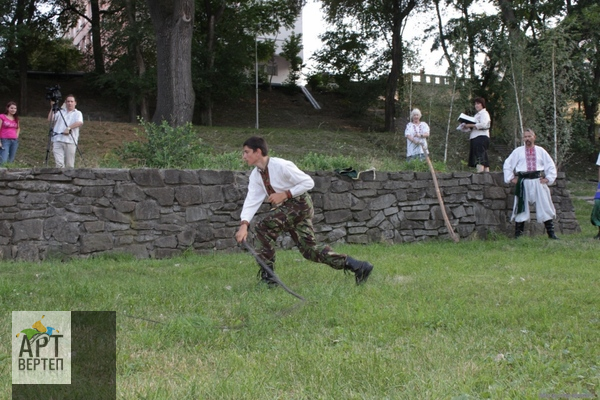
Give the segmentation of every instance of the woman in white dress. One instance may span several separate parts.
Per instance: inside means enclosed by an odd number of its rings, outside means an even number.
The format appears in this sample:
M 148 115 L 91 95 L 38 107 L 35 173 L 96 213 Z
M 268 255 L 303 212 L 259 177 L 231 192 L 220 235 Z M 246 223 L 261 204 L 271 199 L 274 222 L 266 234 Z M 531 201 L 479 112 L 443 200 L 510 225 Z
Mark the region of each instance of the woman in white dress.
M 407 162 L 416 159 L 424 160 L 426 156 L 425 152 L 427 148 L 427 142 L 426 138 L 428 138 L 430 134 L 430 129 L 427 123 L 420 121 L 422 115 L 419 109 L 415 108 L 410 114 L 411 122 L 408 123 L 405 130 L 405 135 L 407 139 Z

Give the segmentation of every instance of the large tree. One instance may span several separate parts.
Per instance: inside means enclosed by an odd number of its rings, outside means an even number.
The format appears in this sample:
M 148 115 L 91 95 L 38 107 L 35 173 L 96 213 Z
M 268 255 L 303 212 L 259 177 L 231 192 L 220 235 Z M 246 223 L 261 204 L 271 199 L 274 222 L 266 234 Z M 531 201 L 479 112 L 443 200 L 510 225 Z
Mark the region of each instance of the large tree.
M 194 53 L 193 66 L 195 87 L 198 93 L 198 100 L 203 124 L 211 125 L 213 101 L 224 100 L 239 93 L 241 88 L 247 89 L 247 84 L 251 81 L 249 71 L 254 71 L 255 56 L 260 62 L 272 58 L 274 42 L 265 38 L 275 36 L 282 27 L 291 28 L 301 12 L 304 0 L 266 0 L 258 2 L 251 0 L 207 0 L 198 3 L 196 11 L 196 26 L 193 43 Z
M 48 39 L 56 36 L 56 26 L 52 21 L 53 12 L 52 7 L 41 8 L 40 4 L 53 5 L 50 1 L 43 2 L 39 0 L 0 0 L 0 64 L 4 70 L 0 80 L 15 78 L 10 72 L 15 71 L 18 77 L 20 96 L 18 100 L 20 112 L 24 114 L 28 113 L 27 94 L 27 75 L 30 65 L 30 54 L 42 43 L 46 43 Z M 13 82 L 2 82 L 8 85 Z
M 94 72 L 100 75 L 105 73 L 105 59 L 101 33 L 102 29 L 102 16 L 107 11 L 102 11 L 99 0 L 59 0 L 63 8 L 61 12 L 61 24 L 66 28 L 76 26 L 80 18 L 86 20 L 90 27 L 92 42 L 92 53 L 94 64 Z M 90 14 L 86 13 L 88 4 L 90 7 Z
M 147 0 L 147 2 L 155 32 L 157 55 L 157 105 L 153 120 L 156 124 L 166 119 L 173 126 L 179 126 L 191 121 L 193 116 L 195 97 L 192 81 L 192 38 L 193 34 L 195 5 L 194 0 Z
M 128 105 L 130 122 L 136 122 L 139 116 L 146 121 L 150 120 L 149 111 L 149 96 L 154 93 L 156 82 L 156 57 L 154 33 L 151 21 L 145 0 L 112 0 L 103 20 L 103 40 L 106 44 L 105 51 L 107 73 L 96 77 L 95 83 L 122 102 Z
M 596 140 L 595 129 L 595 121 L 599 111 L 600 103 L 600 28 L 600 4 L 592 0 L 582 0 L 569 8 L 567 17 L 563 23 L 565 29 L 572 34 L 577 45 L 572 55 L 573 64 L 578 76 L 578 91 L 576 99 L 582 104 L 587 126 L 587 137 L 593 144 Z
M 403 92 L 403 72 L 406 51 L 403 41 L 403 29 L 410 13 L 418 6 L 424 4 L 428 0 L 385 0 L 381 1 L 371 0 L 323 0 L 323 8 L 326 14 L 326 20 L 330 23 L 349 20 L 353 21 L 358 27 L 358 31 L 366 38 L 371 38 L 377 35 L 383 38 L 386 48 L 386 52 L 390 62 L 386 80 L 385 97 L 385 111 L 384 122 L 386 131 L 395 131 L 395 109 L 396 97 Z

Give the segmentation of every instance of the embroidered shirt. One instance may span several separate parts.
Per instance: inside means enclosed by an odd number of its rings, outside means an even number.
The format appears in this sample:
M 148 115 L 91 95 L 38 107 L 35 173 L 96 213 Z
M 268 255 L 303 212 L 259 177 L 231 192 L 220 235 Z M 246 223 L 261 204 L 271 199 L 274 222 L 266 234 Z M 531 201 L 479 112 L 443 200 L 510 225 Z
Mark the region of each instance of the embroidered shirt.
M 535 147 L 529 148 L 525 148 L 526 157 L 527 171 L 537 171 L 537 167 L 536 154 Z

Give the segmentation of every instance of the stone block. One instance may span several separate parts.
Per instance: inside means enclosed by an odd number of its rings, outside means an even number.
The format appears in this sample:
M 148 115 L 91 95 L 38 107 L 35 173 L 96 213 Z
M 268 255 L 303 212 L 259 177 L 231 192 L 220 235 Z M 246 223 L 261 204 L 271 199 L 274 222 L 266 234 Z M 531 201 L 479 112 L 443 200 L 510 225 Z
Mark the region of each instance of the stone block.
M 334 224 L 348 221 L 352 220 L 352 212 L 348 210 L 337 210 L 333 211 L 329 211 L 324 213 L 326 223 L 330 224 Z
M 11 224 L 6 221 L 0 221 L 0 237 L 11 237 L 12 235 L 12 233 Z
M 234 175 L 232 171 L 222 171 L 206 170 L 202 170 L 198 172 L 198 173 L 201 184 L 206 185 L 228 185 L 234 183 Z
M 504 188 L 500 187 L 490 186 L 486 186 L 484 190 L 484 197 L 490 199 L 505 199 L 507 196 L 505 191 Z
M 130 217 L 114 209 L 110 208 L 106 208 L 94 207 L 93 210 L 94 215 L 100 220 L 116 222 L 122 223 L 129 224 L 131 221 Z
M 339 178 L 336 178 L 332 180 L 331 185 L 331 193 L 343 193 L 348 192 L 352 190 L 352 184 L 353 183 L 344 181 Z
M 136 201 L 143 201 L 146 197 L 145 193 L 136 185 L 131 183 L 116 183 L 114 193 L 125 200 Z
M 405 218 L 408 220 L 419 220 L 423 221 L 424 220 L 428 220 L 430 217 L 430 212 L 428 211 L 418 211 L 416 212 L 408 211 L 406 212 L 405 213 Z
M 157 238 L 154 242 L 154 246 L 162 248 L 176 248 L 178 243 L 176 236 L 164 236 Z
M 323 195 L 323 208 L 325 211 L 336 210 L 340 210 L 340 209 L 344 210 L 349 209 L 352 205 L 352 198 L 350 193 L 331 193 L 333 194 Z
M 16 253 L 14 258 L 19 261 L 32 262 L 36 262 L 40 261 L 40 244 L 33 242 L 20 243 L 16 248 Z
M 134 211 L 136 206 L 137 202 L 132 201 L 114 200 L 113 199 L 112 204 L 115 210 L 121 213 L 129 213 Z
M 129 169 L 121 169 L 106 168 L 102 169 L 95 169 L 94 172 L 95 177 L 99 179 L 103 179 L 115 181 L 128 181 L 132 178 L 129 173 Z
M 175 198 L 178 203 L 183 206 L 188 206 L 202 203 L 202 193 L 200 187 L 196 186 L 185 185 L 175 188 Z
M 399 212 L 399 208 L 397 207 L 390 207 L 383 210 L 386 217 L 387 217 L 391 215 L 396 214 Z
M 40 181 L 19 181 L 15 182 L 9 182 L 8 187 L 19 191 L 40 192 L 48 192 L 50 185 L 48 182 Z
M 77 179 L 73 179 L 73 184 L 77 186 L 90 186 L 94 187 L 101 186 L 114 186 L 115 182 L 116 181 L 101 179 L 83 179 L 75 178 Z
M 165 186 L 164 182 L 159 170 L 155 169 L 131 169 L 130 172 L 133 181 L 140 186 L 153 187 L 160 187 Z
M 12 226 L 13 234 L 12 240 L 14 244 L 15 243 L 25 240 L 43 240 L 43 221 L 38 219 L 27 220 L 17 221 L 13 222 Z
M 221 186 L 201 186 L 201 199 L 203 204 L 208 203 L 223 202 L 224 200 L 223 191 Z
M 84 222 L 83 225 L 86 232 L 90 233 L 94 233 L 104 231 L 105 226 L 105 222 L 103 221 L 92 221 L 88 222 Z
M 451 213 L 454 217 L 455 218 L 461 218 L 467 215 L 467 213 L 464 207 L 463 206 L 459 206 L 452 209 Z
M 160 216 L 160 208 L 156 201 L 152 200 L 148 200 L 139 202 L 135 205 L 134 216 L 136 220 L 141 220 L 158 219 Z
M 108 222 L 106 222 L 104 231 L 113 233 L 119 231 L 123 231 L 130 230 L 131 228 L 132 227 L 128 224 L 123 224 Z
M 375 214 L 370 220 L 365 223 L 368 228 L 372 228 L 377 226 L 381 224 L 385 219 L 385 214 L 381 211 Z
M 192 245 L 194 241 L 195 237 L 195 231 L 190 229 L 187 229 L 177 235 L 177 239 L 180 247 L 181 246 L 187 247 Z
M 368 228 L 365 226 L 358 226 L 354 227 L 348 228 L 348 234 L 351 235 L 362 234 L 368 231 Z
M 187 184 L 196 185 L 200 183 L 197 171 L 193 170 L 180 170 L 168 169 L 163 171 L 164 183 L 177 185 L 180 184 Z
M 113 247 L 113 239 L 111 234 L 105 233 L 96 233 L 94 234 L 90 234 L 82 235 L 81 237 L 80 252 L 83 254 L 91 253 L 101 251 L 111 250 Z
M 327 242 L 330 243 L 335 242 L 345 237 L 346 235 L 346 230 L 341 228 L 336 228 L 327 233 Z
M 331 184 L 331 177 L 327 176 L 327 177 L 314 176 L 313 179 L 315 183 L 315 185 L 311 191 L 314 195 L 315 191 L 317 193 L 326 193 L 330 190 Z
M 354 212 L 353 212 L 352 216 L 355 221 L 366 221 L 370 219 L 371 217 L 371 211 L 366 208 L 365 208 L 360 211 Z
M 0 206 L 1 208 L 15 206 L 18 204 L 18 200 L 17 196 L 8 196 L 0 195 Z
M 206 242 L 210 241 L 214 239 L 214 233 L 210 226 L 209 226 L 205 224 L 201 224 L 203 225 L 199 225 L 196 229 L 196 236 L 195 234 L 196 239 L 195 242 Z
M 56 229 L 53 231 L 52 235 L 58 242 L 65 243 L 74 244 L 78 242 L 80 236 L 79 223 L 75 222 L 59 224 Z
M 153 198 L 157 201 L 160 206 L 170 206 L 174 204 L 175 198 L 174 194 L 175 192 L 174 188 L 168 187 L 163 187 L 159 188 L 147 188 L 143 190 L 149 196 Z
M 369 243 L 369 238 L 370 237 L 365 234 L 361 234 L 363 235 L 350 235 L 346 238 L 346 242 L 352 244 L 365 244 Z
M 210 217 L 211 214 L 210 211 L 205 208 L 198 206 L 194 207 L 190 207 L 186 208 L 185 215 L 185 221 L 188 223 L 206 220 Z

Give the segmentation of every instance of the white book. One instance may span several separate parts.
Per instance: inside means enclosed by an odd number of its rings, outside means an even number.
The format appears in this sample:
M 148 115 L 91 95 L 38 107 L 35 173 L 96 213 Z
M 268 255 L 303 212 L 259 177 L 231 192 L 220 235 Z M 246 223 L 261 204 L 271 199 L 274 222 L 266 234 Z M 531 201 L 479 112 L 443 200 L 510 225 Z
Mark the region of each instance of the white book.
M 461 113 L 458 118 L 457 120 L 462 123 L 467 123 L 474 124 L 476 123 L 476 119 L 475 118 L 470 116 L 463 113 Z

